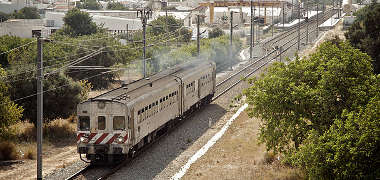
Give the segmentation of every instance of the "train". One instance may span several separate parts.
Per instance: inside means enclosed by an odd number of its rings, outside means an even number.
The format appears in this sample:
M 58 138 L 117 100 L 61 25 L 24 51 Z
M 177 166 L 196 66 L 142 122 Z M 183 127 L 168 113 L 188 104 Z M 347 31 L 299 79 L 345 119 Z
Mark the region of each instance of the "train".
M 106 162 L 111 163 L 116 161 L 125 157 L 132 157 L 145 146 L 155 140 L 163 134 L 175 124 L 205 104 L 210 103 L 214 95 L 216 87 L 216 66 L 213 61 L 203 60 L 198 60 L 182 64 L 148 77 L 126 84 L 83 102 L 77 105 L 77 150 L 82 160 L 89 163 Z

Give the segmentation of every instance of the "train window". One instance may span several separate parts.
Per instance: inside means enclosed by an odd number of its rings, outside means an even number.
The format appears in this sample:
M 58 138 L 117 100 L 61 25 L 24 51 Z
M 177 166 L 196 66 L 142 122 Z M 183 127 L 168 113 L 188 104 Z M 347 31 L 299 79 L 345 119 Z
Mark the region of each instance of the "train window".
M 149 109 L 151 109 L 151 103 L 149 106 Z
M 172 94 L 169 94 L 169 97 L 172 97 Z
M 162 103 L 162 97 L 160 100 L 160 103 Z
M 106 120 L 105 116 L 98 116 L 98 130 L 105 130 L 106 126 Z
M 113 119 L 113 129 L 116 130 L 124 130 L 125 128 L 125 117 L 123 116 L 114 116 Z
M 90 130 L 90 117 L 88 116 L 79 116 L 79 130 L 86 131 Z
M 148 110 L 148 106 L 146 106 L 145 109 L 146 112 Z
M 156 101 L 156 105 L 158 105 L 158 101 Z
M 166 96 L 166 100 L 168 100 L 168 96 Z

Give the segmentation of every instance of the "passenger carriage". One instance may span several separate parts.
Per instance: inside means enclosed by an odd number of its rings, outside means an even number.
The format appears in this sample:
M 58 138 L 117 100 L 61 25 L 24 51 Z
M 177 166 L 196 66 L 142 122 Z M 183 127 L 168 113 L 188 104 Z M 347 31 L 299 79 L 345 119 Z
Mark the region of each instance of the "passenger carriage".
M 137 151 L 163 133 L 174 123 L 201 106 L 202 104 L 210 102 L 215 92 L 215 63 L 210 61 L 197 61 L 195 62 L 187 63 L 166 71 L 161 72 L 148 78 L 139 80 L 115 89 L 79 104 L 77 108 L 78 122 L 77 141 L 78 149 L 78 153 L 86 155 L 86 159 L 92 162 L 103 161 L 112 161 L 128 154 L 132 156 Z

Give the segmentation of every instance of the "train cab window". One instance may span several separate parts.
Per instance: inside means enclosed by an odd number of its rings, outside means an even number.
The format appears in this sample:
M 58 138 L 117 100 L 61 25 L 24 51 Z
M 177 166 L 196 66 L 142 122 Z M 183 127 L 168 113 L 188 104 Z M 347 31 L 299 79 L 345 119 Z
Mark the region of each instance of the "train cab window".
M 105 130 L 106 126 L 106 120 L 105 116 L 98 116 L 98 130 Z
M 116 130 L 124 130 L 125 128 L 125 117 L 123 116 L 114 116 L 113 119 L 113 129 Z
M 83 131 L 87 131 L 90 130 L 90 117 L 88 116 L 79 116 L 79 130 Z

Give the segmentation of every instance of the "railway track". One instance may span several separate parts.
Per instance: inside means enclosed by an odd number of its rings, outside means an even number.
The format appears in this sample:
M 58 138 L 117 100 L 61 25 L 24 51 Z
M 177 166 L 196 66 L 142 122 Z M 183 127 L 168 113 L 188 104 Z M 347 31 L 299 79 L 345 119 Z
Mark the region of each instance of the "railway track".
M 244 79 L 250 76 L 254 73 L 273 60 L 281 56 L 289 55 L 290 54 L 289 50 L 295 46 L 298 42 L 298 27 L 294 26 L 287 31 L 282 33 L 267 41 L 260 44 L 263 49 L 267 51 L 266 55 L 256 60 L 250 60 L 249 64 L 243 67 L 216 85 L 216 93 L 213 99 L 213 101 L 220 97 L 238 84 Z M 316 15 L 309 19 L 310 24 L 308 26 L 305 21 L 301 23 L 300 32 L 300 41 L 306 38 L 306 32 L 309 35 L 316 33 L 316 28 L 328 19 L 334 15 L 334 11 L 331 7 L 329 10 L 328 8 L 319 20 L 317 25 Z M 282 47 L 281 53 L 280 50 L 278 47 Z M 307 28 L 309 29 L 307 32 Z M 312 39 L 310 35 L 310 39 Z
M 249 64 L 239 69 L 235 72 L 223 80 L 219 82 L 216 86 L 216 93 L 212 101 L 216 100 L 218 98 L 240 83 L 244 79 L 251 76 L 254 73 L 272 61 L 287 52 L 292 48 L 298 43 L 298 36 L 297 27 L 292 27 L 287 31 L 280 34 L 265 42 L 260 43 L 259 45 L 268 52 L 263 56 L 255 60 L 250 60 Z M 88 165 L 81 169 L 71 176 L 65 179 L 68 180 L 81 179 L 82 177 L 86 177 L 91 176 L 91 179 L 96 179 L 100 180 L 105 179 L 116 172 L 121 168 L 124 167 L 133 161 L 134 158 L 129 157 L 124 160 L 120 163 L 114 166 L 110 167 Z M 334 14 L 333 9 L 328 9 L 323 15 L 317 26 L 316 18 L 312 18 L 308 21 L 312 23 L 307 26 L 305 22 L 301 24 L 301 40 L 306 39 L 306 28 L 309 28 L 308 35 L 316 33 L 316 27 L 320 25 Z M 151 146 L 161 138 L 168 134 L 165 133 L 149 144 L 136 153 L 134 157 L 139 155 Z M 174 128 L 184 121 L 179 121 L 180 122 L 171 127 Z M 282 52 L 279 53 L 278 45 L 282 47 Z M 170 130 L 166 131 L 170 133 Z M 309 30 L 314 28 L 314 30 Z

